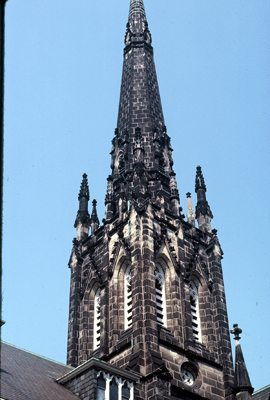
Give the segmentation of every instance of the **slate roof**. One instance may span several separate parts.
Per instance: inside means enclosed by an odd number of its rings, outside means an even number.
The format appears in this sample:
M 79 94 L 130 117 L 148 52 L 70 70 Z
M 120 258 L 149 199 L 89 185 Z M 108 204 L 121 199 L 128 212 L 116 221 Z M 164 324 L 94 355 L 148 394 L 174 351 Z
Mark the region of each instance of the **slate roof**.
M 252 396 L 252 400 L 270 400 L 270 385 L 268 385 L 254 392 Z
M 50 399 L 59 400 L 78 400 L 78 397 L 73 394 L 67 389 L 54 381 L 74 369 L 65 365 L 32 353 L 14 346 L 5 342 L 1 342 L 1 375 L 0 398 L 6 400 L 46 400 Z

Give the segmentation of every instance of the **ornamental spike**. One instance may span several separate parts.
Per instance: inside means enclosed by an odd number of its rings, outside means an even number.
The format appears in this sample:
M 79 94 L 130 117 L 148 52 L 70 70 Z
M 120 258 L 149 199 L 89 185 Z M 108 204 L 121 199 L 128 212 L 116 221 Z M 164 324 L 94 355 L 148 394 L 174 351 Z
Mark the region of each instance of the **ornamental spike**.
M 88 202 L 90 198 L 89 191 L 89 189 L 87 175 L 85 172 L 83 175 L 83 179 L 81 184 L 80 191 L 78 196 L 78 200 L 79 200 L 83 197 L 87 198 Z
M 98 229 L 99 225 L 99 220 L 97 215 L 97 211 L 96 204 L 97 206 L 97 201 L 94 199 L 92 203 L 92 207 L 91 222 L 91 234 L 92 234 Z
M 236 340 L 235 351 L 235 377 L 234 392 L 237 396 L 237 399 L 242 400 L 246 400 L 251 399 L 251 396 L 254 390 L 251 384 L 244 358 L 240 342 L 242 330 L 237 326 L 239 325 L 234 323 L 233 328 L 230 332 L 235 335 L 234 339 Z
M 199 230 L 200 228 L 203 232 L 207 232 L 211 233 L 211 220 L 213 217 L 210 207 L 206 199 L 206 187 L 204 179 L 201 168 L 200 166 L 197 166 L 195 184 L 195 191 L 197 194 L 196 217 L 196 218 L 198 220 Z
M 74 225 L 74 226 L 77 230 L 77 239 L 80 240 L 84 240 L 87 236 L 88 238 L 89 230 L 90 218 L 88 210 L 88 202 L 90 198 L 87 174 L 83 174 L 83 179 L 81 184 L 80 191 L 78 196 L 79 204 L 79 208 Z
M 189 192 L 186 194 L 187 198 L 187 218 L 189 223 L 194 227 L 195 227 L 195 212 L 192 205 L 191 198 L 191 193 Z

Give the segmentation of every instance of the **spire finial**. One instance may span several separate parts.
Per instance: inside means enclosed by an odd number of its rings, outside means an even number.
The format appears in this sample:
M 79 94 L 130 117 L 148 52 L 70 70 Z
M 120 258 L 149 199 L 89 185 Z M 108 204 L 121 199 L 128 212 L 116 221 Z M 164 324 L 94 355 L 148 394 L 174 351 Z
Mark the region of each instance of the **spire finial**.
M 234 324 L 233 327 L 233 328 L 230 332 L 235 335 L 234 340 L 239 340 L 242 338 L 239 336 L 242 332 L 242 331 L 238 326 L 238 324 Z
M 142 14 L 143 17 L 146 18 L 145 10 L 143 0 L 130 0 L 129 17 L 130 18 L 133 14 L 138 13 Z

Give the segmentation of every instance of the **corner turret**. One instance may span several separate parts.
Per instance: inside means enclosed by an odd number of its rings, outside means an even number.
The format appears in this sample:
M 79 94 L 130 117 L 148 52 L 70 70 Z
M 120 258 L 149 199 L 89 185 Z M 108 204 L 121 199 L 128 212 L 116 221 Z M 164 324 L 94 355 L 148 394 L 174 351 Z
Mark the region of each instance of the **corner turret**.
M 204 232 L 211 232 L 211 220 L 213 217 L 213 215 L 206 199 L 206 187 L 203 175 L 200 166 L 197 166 L 196 176 L 195 183 L 195 191 L 197 194 L 196 217 L 196 218 L 198 222 L 199 229 L 200 229 Z
M 79 204 L 79 208 L 74 225 L 74 226 L 77 230 L 77 239 L 79 240 L 83 240 L 87 238 L 89 234 L 90 218 L 90 216 L 88 210 L 88 204 L 90 197 L 89 192 L 89 188 L 88 183 L 87 174 L 83 174 L 83 179 L 81 184 L 80 191 L 78 196 Z

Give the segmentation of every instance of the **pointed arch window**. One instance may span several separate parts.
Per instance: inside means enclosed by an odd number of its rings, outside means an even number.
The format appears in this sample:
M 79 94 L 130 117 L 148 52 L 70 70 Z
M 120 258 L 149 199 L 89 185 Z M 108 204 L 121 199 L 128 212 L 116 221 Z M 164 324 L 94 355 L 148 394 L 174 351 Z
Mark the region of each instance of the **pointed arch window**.
M 132 279 L 131 272 L 131 265 L 129 265 L 126 270 L 125 273 L 124 289 L 125 295 L 125 308 L 124 306 L 125 312 L 125 329 L 129 329 L 132 325 L 132 287 L 131 283 Z
M 165 277 L 164 272 L 162 268 L 159 264 L 156 264 L 155 269 L 155 281 L 156 301 L 157 321 L 159 325 L 167 326 L 166 306 L 165 287 Z
M 118 400 L 118 386 L 116 382 L 115 378 L 113 378 L 110 383 L 110 394 L 109 399 L 112 400 Z
M 193 333 L 193 337 L 195 341 L 201 342 L 201 329 L 199 312 L 198 295 L 198 289 L 194 282 L 192 280 L 189 285 L 190 298 L 191 312 L 192 327 Z
M 101 297 L 101 292 L 100 288 L 98 289 L 97 290 L 95 295 L 94 306 L 94 350 L 98 348 L 100 345 L 100 321 Z
M 106 382 L 102 374 L 100 374 L 97 379 L 97 400 L 105 400 Z
M 96 400 L 134 400 L 134 383 L 126 380 L 122 377 L 112 375 L 103 371 L 99 371 L 97 374 L 97 381 Z
M 129 400 L 130 398 L 130 390 L 126 381 L 122 388 L 122 399 L 120 400 Z

